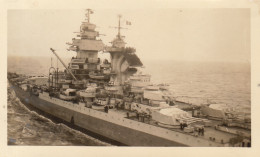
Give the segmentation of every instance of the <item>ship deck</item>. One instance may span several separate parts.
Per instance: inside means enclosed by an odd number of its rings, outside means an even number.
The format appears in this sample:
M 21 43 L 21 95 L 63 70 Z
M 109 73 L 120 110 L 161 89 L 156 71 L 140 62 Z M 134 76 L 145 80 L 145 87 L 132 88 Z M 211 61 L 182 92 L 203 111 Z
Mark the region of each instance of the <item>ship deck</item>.
M 214 141 L 218 143 L 228 143 L 231 138 L 237 137 L 237 135 L 235 134 L 229 133 L 224 131 L 216 130 L 213 126 L 217 125 L 221 123 L 220 121 L 212 120 L 212 126 L 208 127 L 205 126 L 204 129 L 204 135 L 199 135 L 197 131 L 190 133 L 184 131 L 179 128 L 171 128 L 165 127 L 158 125 L 156 121 L 155 121 L 150 118 L 144 118 L 144 121 L 141 121 L 138 117 L 137 119 L 136 113 L 132 111 L 128 111 L 120 109 L 108 109 L 113 112 L 113 114 L 121 115 L 122 117 L 127 118 L 132 120 L 142 122 L 151 125 L 174 131 L 178 132 L 192 136 L 199 138 L 201 138 Z M 129 117 L 126 116 L 127 111 L 129 113 Z M 100 110 L 98 111 L 104 112 L 104 110 Z M 195 122 L 194 124 L 196 124 Z
M 211 124 L 211 126 L 206 127 L 205 125 L 204 130 L 204 135 L 198 135 L 200 134 L 196 131 L 189 133 L 184 131 L 179 128 L 171 128 L 158 125 L 158 123 L 150 118 L 147 117 L 142 120 L 136 116 L 136 112 L 122 109 L 118 109 L 114 108 L 113 109 L 109 109 L 109 113 L 114 114 L 115 114 L 118 116 L 122 117 L 136 121 L 145 123 L 151 125 L 174 131 L 178 132 L 192 136 L 199 138 L 201 138 L 214 141 L 220 143 L 228 143 L 231 138 L 237 137 L 237 135 L 228 132 L 215 129 L 215 127 L 213 126 L 220 125 L 221 123 L 221 121 L 215 120 L 210 120 Z M 228 130 L 238 130 L 247 134 L 250 134 L 250 130 L 244 130 L 244 129 L 228 127 Z M 101 112 L 106 112 L 102 109 L 94 109 Z M 198 123 L 196 122 L 191 125 L 193 126 L 200 123 Z M 129 117 L 127 117 L 127 113 L 129 113 Z

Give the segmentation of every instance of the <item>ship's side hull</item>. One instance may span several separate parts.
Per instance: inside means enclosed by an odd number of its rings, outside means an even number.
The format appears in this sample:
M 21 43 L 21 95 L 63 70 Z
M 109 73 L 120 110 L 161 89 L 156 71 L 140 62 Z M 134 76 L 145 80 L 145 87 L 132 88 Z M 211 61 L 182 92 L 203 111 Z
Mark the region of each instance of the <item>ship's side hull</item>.
M 75 125 L 93 132 L 124 144 L 134 146 L 185 146 L 179 143 L 164 139 L 142 132 L 131 129 L 121 126 L 90 116 L 71 110 L 38 98 L 38 97 L 34 96 L 29 93 L 24 91 L 18 87 L 13 86 L 14 89 L 21 101 L 39 109 L 50 114 L 67 122 L 73 123 Z
M 51 98 L 43 98 L 32 95 L 28 92 L 23 91 L 22 89 L 16 86 L 12 86 L 21 101 L 34 107 L 40 110 L 56 117 L 60 119 L 73 124 L 79 127 L 113 140 L 117 141 L 126 145 L 135 146 L 192 146 L 196 145 L 193 141 L 197 142 L 203 146 L 216 146 L 212 143 L 207 141 L 199 140 L 193 140 L 192 137 L 178 133 L 172 132 L 158 127 L 152 126 L 124 118 L 115 116 L 114 117 L 105 113 L 84 107 L 84 111 L 79 107 L 75 103 L 75 106 L 72 104 L 66 106 L 72 106 L 79 109 L 78 111 L 59 105 L 61 102 L 65 104 L 67 103 L 57 99 L 49 100 Z M 172 136 L 173 137 L 178 140 L 173 140 Z M 222 145 L 215 145 L 218 146 L 224 146 Z

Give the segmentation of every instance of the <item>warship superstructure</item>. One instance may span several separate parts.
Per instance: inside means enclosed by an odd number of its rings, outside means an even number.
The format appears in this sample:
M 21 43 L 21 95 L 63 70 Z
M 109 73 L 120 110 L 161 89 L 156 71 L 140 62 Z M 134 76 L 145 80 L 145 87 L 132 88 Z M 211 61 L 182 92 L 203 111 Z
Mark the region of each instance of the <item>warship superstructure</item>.
M 69 46 L 68 51 L 76 51 L 76 56 L 71 58 L 68 67 L 61 59 L 53 48 L 49 49 L 56 55 L 66 70 L 62 71 L 54 67 L 50 67 L 48 77 L 41 76 L 37 77 L 25 76 L 9 73 L 8 78 L 20 100 L 25 103 L 55 117 L 79 127 L 126 145 L 135 146 L 251 146 L 251 136 L 250 131 L 251 122 L 247 119 L 239 119 L 229 110 L 225 107 L 225 111 L 220 109 L 225 105 L 215 104 L 211 105 L 205 104 L 199 106 L 177 101 L 169 90 L 167 84 L 162 84 L 156 85 L 151 83 L 151 76 L 147 74 L 143 74 L 140 70 L 144 66 L 132 47 L 127 47 L 123 37 L 120 31 L 122 23 L 120 15 L 117 28 L 119 32 L 111 43 L 111 46 L 107 46 L 98 38 L 100 34 L 95 29 L 97 25 L 90 23 L 90 15 L 94 12 L 87 8 L 86 19 L 82 23 L 76 38 L 73 38 L 71 43 L 67 43 Z M 98 55 L 100 51 L 110 54 L 111 59 L 100 59 Z

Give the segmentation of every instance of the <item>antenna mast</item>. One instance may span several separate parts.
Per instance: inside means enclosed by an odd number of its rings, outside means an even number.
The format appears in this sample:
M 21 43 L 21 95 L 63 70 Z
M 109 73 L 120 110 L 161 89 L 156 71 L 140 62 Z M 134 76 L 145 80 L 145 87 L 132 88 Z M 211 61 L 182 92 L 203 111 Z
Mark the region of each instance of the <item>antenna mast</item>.
M 87 22 L 89 23 L 90 21 L 90 14 L 93 14 L 93 10 L 89 9 L 86 9 L 87 13 L 85 14 Z
M 126 29 L 128 28 L 121 27 L 121 21 L 122 15 L 119 14 L 118 17 L 118 26 L 116 27 L 111 27 L 110 25 L 110 28 L 114 28 L 118 29 L 118 31 L 117 38 L 120 39 L 121 39 L 122 35 L 121 37 L 121 33 L 120 30 L 122 29 Z
M 120 20 L 122 16 L 122 15 L 119 14 L 118 17 L 119 18 L 118 25 L 118 38 L 122 37 L 121 36 L 120 31 L 121 27 L 120 24 Z

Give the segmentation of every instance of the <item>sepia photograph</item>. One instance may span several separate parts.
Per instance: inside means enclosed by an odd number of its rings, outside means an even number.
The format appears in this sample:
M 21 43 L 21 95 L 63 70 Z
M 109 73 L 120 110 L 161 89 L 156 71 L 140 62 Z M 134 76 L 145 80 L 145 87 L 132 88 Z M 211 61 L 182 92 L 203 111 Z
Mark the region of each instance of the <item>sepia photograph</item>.
M 0 14 L 2 23 L 0 28 L 2 53 L 0 83 L 1 102 L 0 113 L 0 147 L 5 156 L 50 156 L 55 154 L 55 157 L 76 156 L 174 156 L 203 156 L 211 154 L 215 156 L 253 156 L 258 153 L 256 149 L 260 142 L 257 134 L 260 124 L 258 120 L 260 84 L 259 65 L 260 17 L 260 2 L 243 0 L 239 3 L 208 0 L 198 0 L 191 3 L 167 0 L 163 1 L 151 0 L 132 1 L 126 0 L 96 1 L 46 1 L 36 0 L 20 1 L 5 1 Z
M 8 10 L 8 141 L 8 145 L 76 145 L 97 146 L 101 145 L 132 146 L 174 146 L 209 147 L 251 147 L 250 56 L 250 9 L 179 9 L 132 10 L 126 11 L 118 10 L 94 10 L 90 9 L 80 10 Z

